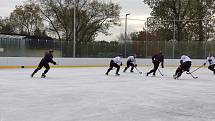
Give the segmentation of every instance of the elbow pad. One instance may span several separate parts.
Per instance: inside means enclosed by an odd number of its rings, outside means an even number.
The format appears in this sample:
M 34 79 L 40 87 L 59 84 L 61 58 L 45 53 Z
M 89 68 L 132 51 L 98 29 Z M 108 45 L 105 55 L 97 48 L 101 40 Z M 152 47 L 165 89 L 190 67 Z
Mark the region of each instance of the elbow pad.
M 180 64 L 183 64 L 183 60 L 180 60 Z

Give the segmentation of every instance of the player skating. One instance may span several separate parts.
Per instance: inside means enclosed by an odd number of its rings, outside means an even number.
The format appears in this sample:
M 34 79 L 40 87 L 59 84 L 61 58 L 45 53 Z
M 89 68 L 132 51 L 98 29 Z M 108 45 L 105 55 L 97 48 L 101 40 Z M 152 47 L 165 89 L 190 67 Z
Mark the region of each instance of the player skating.
M 124 70 L 123 72 L 127 72 L 126 71 L 131 65 L 131 69 L 130 72 L 133 72 L 134 66 L 136 68 L 137 67 L 136 60 L 136 54 L 133 55 L 128 57 L 127 60 L 127 65 Z
M 164 68 L 164 64 L 163 66 L 164 61 L 164 57 L 162 53 L 163 52 L 159 52 L 159 53 L 152 56 L 152 62 L 154 66 L 154 68 L 147 73 L 146 76 L 150 75 L 149 74 L 153 73 L 153 76 L 155 76 L 155 75 L 160 63 L 161 63 L 161 67 Z
M 190 70 L 190 69 L 192 62 L 191 58 L 185 55 L 182 55 L 180 61 L 180 65 L 176 70 L 175 74 L 173 75 L 174 79 L 176 79 L 180 77 L 184 71 L 185 71 L 189 72 Z
M 120 55 L 114 58 L 110 61 L 110 67 L 109 68 L 105 74 L 108 75 L 108 74 L 113 68 L 114 66 L 116 69 L 116 75 L 119 76 L 120 74 L 119 75 L 120 66 L 122 66 L 122 58 L 121 60 L 122 55 Z
M 206 65 L 207 61 L 209 64 L 208 69 L 212 71 L 213 71 L 214 76 L 215 74 L 215 68 L 214 70 L 215 64 L 215 60 L 214 56 L 210 55 L 207 57 L 206 63 L 205 61 L 204 65 Z
M 38 66 L 31 75 L 32 78 L 35 74 L 36 73 L 44 66 L 46 68 L 42 75 L 40 76 L 43 78 L 47 77 L 46 76 L 45 74 L 49 71 L 50 68 L 49 63 L 51 63 L 55 65 L 57 64 L 55 63 L 57 62 L 53 61 L 53 52 L 55 51 L 52 50 L 47 51 L 49 52 L 45 52 L 45 55 L 41 60 Z

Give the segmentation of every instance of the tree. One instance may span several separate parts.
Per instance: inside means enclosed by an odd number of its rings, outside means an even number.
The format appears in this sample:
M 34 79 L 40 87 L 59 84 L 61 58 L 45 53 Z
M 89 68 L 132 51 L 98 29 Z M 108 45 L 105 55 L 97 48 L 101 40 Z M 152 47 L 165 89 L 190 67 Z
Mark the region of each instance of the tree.
M 0 33 L 9 34 L 14 33 L 14 29 L 12 23 L 11 25 L 8 18 L 2 19 L 1 17 L 0 19 Z
M 107 30 L 111 27 L 111 26 L 116 25 L 119 20 L 119 17 L 120 9 L 119 5 L 111 3 L 100 2 L 96 0 L 91 1 L 87 0 L 37 0 L 39 4 L 41 7 L 41 11 L 44 15 L 44 19 L 49 23 L 49 30 L 57 35 L 59 39 L 64 39 L 67 41 L 71 41 L 73 40 L 74 32 L 73 30 L 74 26 L 74 7 L 76 11 L 76 33 L 75 33 L 77 37 L 75 42 L 88 42 L 93 41 L 96 35 L 100 32 L 106 34 L 108 34 Z M 74 5 L 74 1 L 77 3 L 75 4 Z
M 44 25 L 42 20 L 40 11 L 39 6 L 33 3 L 28 3 L 23 5 L 17 6 L 16 7 L 10 15 L 9 20 L 10 25 L 13 25 L 14 31 L 19 34 L 21 34 L 34 35 L 34 31 L 39 29 L 42 30 Z
M 154 19 L 159 26 L 159 27 L 153 29 L 161 30 L 159 29 L 163 28 L 163 30 L 170 30 L 173 32 L 174 25 L 174 21 L 175 21 L 176 33 L 176 40 L 180 41 L 192 39 L 190 38 L 197 38 L 198 35 L 198 41 L 203 41 L 204 39 L 204 33 L 205 23 L 204 19 L 206 19 L 208 14 L 208 9 L 212 9 L 214 6 L 213 0 L 144 0 L 144 4 L 145 2 L 151 9 L 152 7 L 152 11 L 151 15 L 155 17 L 157 19 Z M 188 36 L 186 35 L 189 34 L 191 33 L 194 35 Z

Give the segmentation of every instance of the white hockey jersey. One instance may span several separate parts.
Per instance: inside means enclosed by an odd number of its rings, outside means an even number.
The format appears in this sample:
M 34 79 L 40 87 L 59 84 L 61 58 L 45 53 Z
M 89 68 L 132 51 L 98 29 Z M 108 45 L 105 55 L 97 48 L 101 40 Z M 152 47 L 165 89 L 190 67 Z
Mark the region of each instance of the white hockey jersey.
M 134 64 L 136 64 L 136 60 L 134 56 L 129 56 L 127 59 L 127 61 L 130 61 Z
M 118 56 L 113 59 L 113 60 L 116 64 L 121 65 L 122 61 L 122 59 Z
M 214 65 L 215 63 L 215 58 L 213 56 L 209 56 L 208 58 L 207 56 L 207 61 L 205 61 L 209 63 L 209 65 Z
M 180 61 L 181 59 L 183 63 L 188 61 L 192 62 L 192 61 L 188 56 L 184 55 L 182 55 Z

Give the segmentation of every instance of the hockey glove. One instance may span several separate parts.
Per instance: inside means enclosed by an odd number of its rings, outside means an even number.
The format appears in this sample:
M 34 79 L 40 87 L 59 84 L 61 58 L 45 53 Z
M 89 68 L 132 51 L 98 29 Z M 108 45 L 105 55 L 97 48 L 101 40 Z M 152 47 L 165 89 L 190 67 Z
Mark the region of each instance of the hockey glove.
M 56 65 L 57 63 L 53 61 L 53 64 Z
M 183 64 L 183 60 L 180 60 L 180 64 L 182 65 Z
M 137 64 L 135 64 L 134 67 L 137 67 Z
M 211 59 L 207 60 L 210 62 L 213 60 Z
M 121 62 L 120 66 L 124 65 L 122 64 Z

